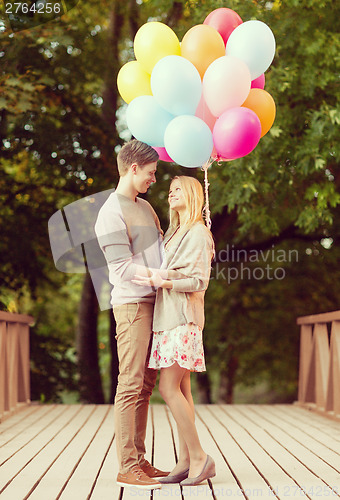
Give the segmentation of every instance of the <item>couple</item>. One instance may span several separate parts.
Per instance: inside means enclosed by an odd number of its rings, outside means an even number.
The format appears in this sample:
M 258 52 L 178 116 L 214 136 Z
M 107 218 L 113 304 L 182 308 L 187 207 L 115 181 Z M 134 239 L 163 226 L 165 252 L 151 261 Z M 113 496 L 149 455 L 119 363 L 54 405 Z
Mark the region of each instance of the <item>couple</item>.
M 185 176 L 174 177 L 169 188 L 170 226 L 164 237 L 157 215 L 149 203 L 137 194 L 146 193 L 151 184 L 156 181 L 155 175 L 159 156 L 153 148 L 137 140 L 131 140 L 122 147 L 117 158 L 120 179 L 115 192 L 111 194 L 100 210 L 95 227 L 97 238 L 108 265 L 110 282 L 113 286 L 111 294 L 111 302 L 117 326 L 117 344 L 119 363 L 119 373 L 115 404 L 115 429 L 119 468 L 117 483 L 122 486 L 133 486 L 146 489 L 160 488 L 162 483 L 176 483 L 193 486 L 215 475 L 214 460 L 202 450 L 195 424 L 195 415 L 190 383 L 190 371 L 205 371 L 202 335 L 204 320 L 204 295 L 209 282 L 214 245 L 211 233 L 204 224 L 202 214 L 204 199 L 202 186 L 197 179 Z M 154 467 L 145 459 L 145 440 L 149 400 L 156 382 L 157 370 L 161 370 L 159 385 L 159 391 L 170 409 L 176 422 L 179 436 L 179 459 L 174 469 L 169 474 Z

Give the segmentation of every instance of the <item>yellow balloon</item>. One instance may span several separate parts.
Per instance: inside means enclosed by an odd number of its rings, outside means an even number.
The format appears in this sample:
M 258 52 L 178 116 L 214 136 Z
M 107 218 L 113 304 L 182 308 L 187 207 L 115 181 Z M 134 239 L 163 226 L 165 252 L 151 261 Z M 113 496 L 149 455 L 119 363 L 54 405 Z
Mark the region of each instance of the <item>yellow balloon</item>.
M 164 57 L 170 55 L 180 55 L 180 44 L 176 35 L 172 29 L 163 23 L 157 22 L 148 22 L 142 26 L 137 32 L 134 41 L 134 50 L 137 61 L 141 64 L 146 71 L 151 74 L 153 68 L 158 61 Z
M 120 70 L 117 77 L 117 84 L 119 92 L 121 96 L 126 103 L 129 103 L 135 98 L 142 95 L 152 95 L 150 80 L 150 74 L 146 72 L 138 61 L 132 61 L 125 64 Z

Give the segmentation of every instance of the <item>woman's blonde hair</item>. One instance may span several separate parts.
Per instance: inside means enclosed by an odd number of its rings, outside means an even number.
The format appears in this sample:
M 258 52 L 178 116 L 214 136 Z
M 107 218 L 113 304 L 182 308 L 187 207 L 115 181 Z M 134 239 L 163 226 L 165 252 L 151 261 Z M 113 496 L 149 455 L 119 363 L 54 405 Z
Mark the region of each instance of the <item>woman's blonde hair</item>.
M 187 211 L 186 218 L 181 222 L 181 227 L 187 228 L 198 222 L 204 223 L 203 215 L 204 195 L 203 188 L 200 182 L 196 178 L 188 176 L 176 176 L 172 179 L 171 183 L 175 180 L 179 180 Z M 174 230 L 180 225 L 180 221 L 178 212 L 170 208 L 170 227 Z M 214 241 L 211 231 L 207 228 L 210 234 L 212 242 L 213 252 L 215 255 L 214 246 L 215 248 Z
M 200 222 L 204 223 L 202 212 L 204 201 L 204 195 L 202 186 L 196 178 L 187 176 L 176 176 L 172 179 L 171 183 L 175 180 L 179 180 L 181 188 L 187 211 L 186 218 L 182 222 L 182 226 L 190 226 L 196 222 Z M 178 212 L 170 208 L 170 226 L 175 229 L 180 223 Z

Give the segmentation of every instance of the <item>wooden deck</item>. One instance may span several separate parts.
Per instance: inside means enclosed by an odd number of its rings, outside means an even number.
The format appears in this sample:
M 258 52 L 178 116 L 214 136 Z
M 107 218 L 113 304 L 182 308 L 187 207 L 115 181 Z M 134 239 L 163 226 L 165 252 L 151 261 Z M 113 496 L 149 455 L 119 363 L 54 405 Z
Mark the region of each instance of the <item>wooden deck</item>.
M 153 493 L 153 497 L 214 499 L 231 497 L 246 498 L 318 498 L 323 497 L 336 498 L 340 497 L 340 423 L 293 405 L 197 405 L 197 425 L 204 449 L 215 459 L 217 474 L 215 478 L 197 487 L 183 487 L 166 485 Z M 117 465 L 113 423 L 113 407 L 88 405 L 31 405 L 0 424 L 0 500 L 19 500 L 28 498 L 38 500 L 70 499 L 75 500 L 150 498 L 150 491 L 131 489 L 122 489 L 116 485 Z M 175 464 L 177 444 L 175 425 L 165 406 L 153 405 L 150 412 L 147 439 L 148 459 L 158 467 L 170 470 Z

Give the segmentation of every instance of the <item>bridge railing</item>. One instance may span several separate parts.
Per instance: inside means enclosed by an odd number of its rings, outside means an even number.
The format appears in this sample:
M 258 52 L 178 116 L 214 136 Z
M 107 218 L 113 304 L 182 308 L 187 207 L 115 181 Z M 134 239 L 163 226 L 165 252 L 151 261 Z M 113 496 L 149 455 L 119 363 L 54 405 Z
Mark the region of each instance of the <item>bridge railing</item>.
M 29 341 L 29 326 L 34 322 L 34 318 L 30 316 L 0 311 L 0 421 L 7 416 L 13 413 L 21 406 L 30 403 L 30 364 Z
M 297 318 L 297 324 L 301 327 L 300 348 L 299 380 L 298 399 L 298 403 L 328 414 L 331 416 L 340 417 L 340 310 L 331 312 L 307 316 Z

